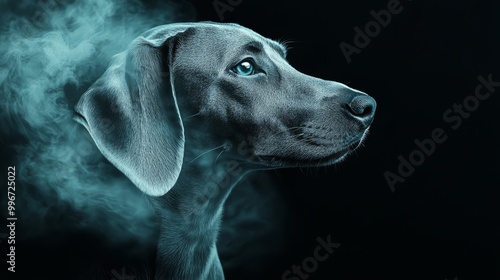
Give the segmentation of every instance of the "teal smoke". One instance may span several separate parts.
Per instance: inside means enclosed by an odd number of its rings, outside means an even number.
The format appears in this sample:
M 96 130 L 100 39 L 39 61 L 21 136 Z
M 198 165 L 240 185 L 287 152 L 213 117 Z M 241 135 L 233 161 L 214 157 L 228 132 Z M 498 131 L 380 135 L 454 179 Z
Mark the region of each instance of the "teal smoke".
M 101 0 L 77 1 L 47 1 L 0 1 L 2 30 L 0 37 L 0 119 L 0 131 L 3 139 L 17 139 L 9 148 L 14 149 L 15 158 L 8 164 L 16 166 L 18 213 L 29 230 L 19 231 L 28 237 L 65 226 L 56 222 L 58 218 L 72 221 L 80 228 L 98 230 L 115 241 L 146 239 L 152 235 L 154 230 L 153 212 L 143 195 L 134 187 L 104 159 L 82 127 L 73 121 L 73 105 L 92 82 L 102 74 L 113 55 L 126 49 L 129 42 L 149 28 L 166 23 L 190 20 L 194 19 L 194 9 L 185 2 L 164 1 L 142 5 L 139 1 Z
M 0 51 L 0 147 L 5 141 L 14 156 L 7 164 L 16 166 L 17 194 L 16 206 L 22 222 L 18 232 L 26 238 L 36 237 L 58 229 L 64 230 L 68 223 L 78 228 L 98 232 L 100 236 L 108 236 L 107 241 L 122 244 L 130 241 L 153 242 L 156 227 L 152 209 L 142 193 L 109 163 L 104 159 L 83 127 L 72 120 L 73 107 L 81 95 L 105 70 L 113 55 L 122 52 L 135 37 L 152 27 L 172 22 L 193 21 L 195 17 L 194 8 L 186 2 L 170 0 L 153 2 L 144 4 L 139 1 L 99 0 L 73 1 L 66 0 L 14 1 L 0 0 L 1 19 Z M 254 181 L 252 186 L 246 185 L 246 180 L 238 186 L 226 205 L 223 227 L 221 231 L 218 246 L 226 268 L 235 267 L 242 263 L 248 264 L 250 272 L 256 268 L 256 262 L 265 264 L 262 254 L 270 254 L 270 249 L 279 250 L 276 237 L 282 235 L 283 205 L 270 181 L 260 176 L 261 180 Z

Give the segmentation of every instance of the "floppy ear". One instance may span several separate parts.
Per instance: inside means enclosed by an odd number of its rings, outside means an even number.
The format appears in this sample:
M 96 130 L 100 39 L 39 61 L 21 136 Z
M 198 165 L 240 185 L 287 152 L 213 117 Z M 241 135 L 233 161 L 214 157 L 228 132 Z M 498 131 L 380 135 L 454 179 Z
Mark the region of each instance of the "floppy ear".
M 167 25 L 150 30 L 133 41 L 128 50 L 115 56 L 107 70 L 82 96 L 75 108 L 77 121 L 85 126 L 101 153 L 122 172 L 141 190 L 148 195 L 162 196 L 174 186 L 181 170 L 184 152 L 184 132 L 174 90 L 172 86 L 169 68 L 172 62 L 175 37 L 187 29 L 186 25 L 172 28 Z

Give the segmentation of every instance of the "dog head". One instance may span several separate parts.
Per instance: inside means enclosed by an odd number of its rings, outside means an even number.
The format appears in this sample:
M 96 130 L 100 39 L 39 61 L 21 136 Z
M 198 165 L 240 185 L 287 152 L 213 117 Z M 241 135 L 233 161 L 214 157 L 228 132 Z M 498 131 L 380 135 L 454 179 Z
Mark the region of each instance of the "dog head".
M 266 166 L 314 166 L 331 164 L 340 160 L 360 144 L 373 120 L 376 107 L 376 101 L 369 96 L 338 82 L 328 81 L 306 75 L 294 69 L 286 60 L 287 49 L 282 45 L 239 25 L 228 24 L 224 25 L 203 25 L 189 31 L 182 35 L 175 55 L 174 82 L 180 104 L 188 107 L 180 113 L 197 114 L 196 121 L 206 120 L 212 134 L 219 138 L 219 142 L 228 141 L 236 147 L 241 143 L 248 143 L 246 158 Z
M 249 144 L 244 155 L 235 148 L 228 154 L 243 161 L 266 167 L 314 166 L 332 164 L 340 160 L 359 145 L 373 120 L 376 104 L 374 99 L 363 93 L 336 82 L 327 81 L 300 73 L 286 62 L 286 50 L 284 46 L 239 25 L 207 23 L 187 23 L 161 26 L 147 31 L 133 42 L 127 51 L 116 56 L 105 73 L 82 97 L 76 107 L 77 120 L 85 126 L 104 156 L 127 176 L 145 193 L 156 196 L 165 194 L 175 183 L 185 160 L 185 147 L 203 149 L 226 143 L 236 147 L 243 143 Z M 192 139 L 191 132 L 204 135 L 203 139 Z

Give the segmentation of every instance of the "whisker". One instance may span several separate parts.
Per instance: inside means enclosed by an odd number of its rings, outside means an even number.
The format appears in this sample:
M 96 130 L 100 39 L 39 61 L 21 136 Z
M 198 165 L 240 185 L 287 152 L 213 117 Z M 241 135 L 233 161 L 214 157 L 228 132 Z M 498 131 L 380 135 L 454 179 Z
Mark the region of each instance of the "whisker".
M 222 148 L 226 146 L 226 144 L 223 144 L 219 146 L 204 152 L 201 154 L 192 159 L 188 164 L 190 164 L 197 159 L 202 156 L 212 151 L 216 150 L 220 148 Z
M 279 131 L 277 132 L 269 136 L 269 137 L 273 137 L 282 133 L 291 132 L 297 130 L 301 128 L 300 126 L 295 126 L 297 127 L 292 127 L 285 129 L 287 130 Z
M 227 142 L 223 144 L 224 148 L 217 156 L 214 162 L 214 168 L 216 164 L 218 159 L 221 155 L 224 152 L 230 149 L 231 148 L 231 144 Z
M 186 119 L 188 119 L 196 116 L 201 115 L 201 111 L 197 113 L 187 117 Z

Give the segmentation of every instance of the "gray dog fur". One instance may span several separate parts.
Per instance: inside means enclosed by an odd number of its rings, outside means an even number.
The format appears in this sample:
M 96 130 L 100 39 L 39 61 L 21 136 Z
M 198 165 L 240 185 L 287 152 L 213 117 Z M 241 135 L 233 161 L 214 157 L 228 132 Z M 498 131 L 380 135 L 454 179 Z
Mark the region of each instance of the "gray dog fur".
M 224 203 L 232 189 L 242 176 L 250 171 L 275 168 L 330 165 L 342 160 L 362 142 L 373 119 L 376 106 L 374 99 L 363 93 L 336 82 L 323 80 L 300 73 L 286 62 L 286 47 L 239 25 L 202 22 L 170 24 L 151 29 L 133 41 L 126 52 L 116 55 L 107 70 L 81 98 L 76 107 L 76 120 L 86 127 L 102 154 L 134 183 L 142 191 L 151 197 L 161 223 L 156 270 L 150 277 L 157 279 L 224 279 L 224 273 L 216 249 L 216 242 Z M 253 71 L 243 74 L 234 70 L 242 65 Z

